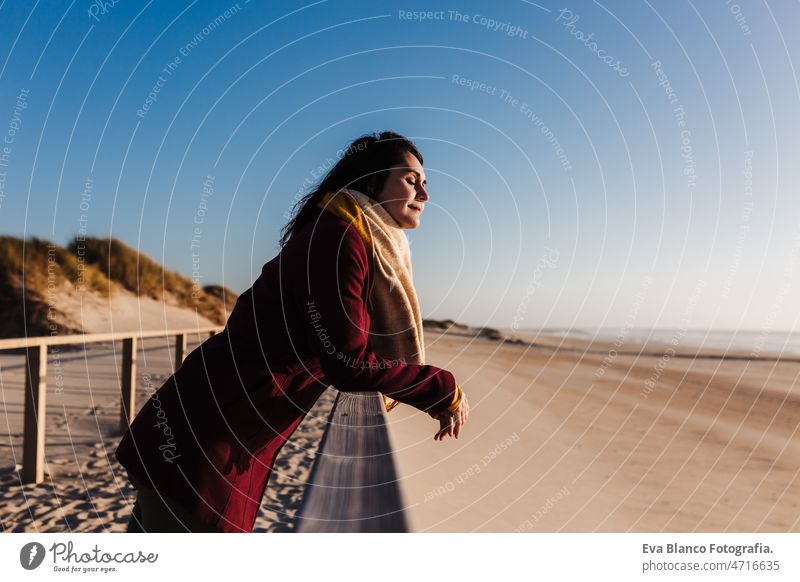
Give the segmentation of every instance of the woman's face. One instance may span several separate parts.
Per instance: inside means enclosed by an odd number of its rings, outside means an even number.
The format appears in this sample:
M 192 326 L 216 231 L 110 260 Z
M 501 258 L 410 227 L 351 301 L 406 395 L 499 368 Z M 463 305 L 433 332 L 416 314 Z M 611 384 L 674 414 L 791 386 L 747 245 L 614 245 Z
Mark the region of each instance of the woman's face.
M 375 198 L 387 212 L 391 215 L 401 228 L 415 228 L 419 225 L 420 217 L 424 208 L 424 204 L 429 198 L 426 188 L 426 177 L 424 171 L 417 158 L 409 152 L 405 152 L 403 157 L 405 161 L 399 165 L 392 168 L 389 172 L 382 190 L 376 194 Z

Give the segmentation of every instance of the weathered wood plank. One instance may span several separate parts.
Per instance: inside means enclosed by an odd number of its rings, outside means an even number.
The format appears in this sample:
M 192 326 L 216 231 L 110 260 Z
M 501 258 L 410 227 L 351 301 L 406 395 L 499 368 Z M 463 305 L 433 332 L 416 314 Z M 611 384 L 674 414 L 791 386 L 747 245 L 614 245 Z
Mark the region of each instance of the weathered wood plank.
M 185 358 L 187 349 L 187 335 L 182 333 L 175 336 L 175 353 L 174 372 L 180 367 L 182 363 Z
M 46 418 L 46 385 L 47 363 L 47 346 L 33 346 L 26 349 L 24 428 L 23 461 L 22 480 L 26 483 L 38 483 L 44 480 L 44 461 Z
M 123 432 L 127 430 L 133 420 L 135 414 L 136 386 L 136 372 L 137 338 L 127 338 L 123 340 L 123 346 L 121 374 L 121 391 L 122 395 L 120 417 L 120 430 Z
M 296 517 L 296 531 L 303 533 L 312 532 L 408 532 L 403 503 L 388 434 L 383 401 L 378 392 L 340 392 L 334 405 L 307 488 L 303 503 Z
M 201 327 L 181 329 L 173 329 L 149 331 L 135 333 L 127 332 L 117 332 L 90 334 L 78 334 L 55 336 L 30 336 L 23 338 L 14 338 L 0 339 L 0 350 L 24 348 L 35 346 L 66 345 L 80 345 L 88 343 L 119 341 L 129 337 L 133 337 L 141 339 L 163 337 L 180 334 L 192 335 L 221 333 L 225 326 L 211 326 L 209 327 Z

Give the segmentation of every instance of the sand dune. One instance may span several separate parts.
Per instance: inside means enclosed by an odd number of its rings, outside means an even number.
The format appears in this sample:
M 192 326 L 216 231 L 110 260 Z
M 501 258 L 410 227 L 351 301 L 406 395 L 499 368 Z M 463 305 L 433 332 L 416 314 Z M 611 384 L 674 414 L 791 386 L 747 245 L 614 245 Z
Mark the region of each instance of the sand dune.
M 87 333 L 96 333 L 172 329 L 183 329 L 219 325 L 191 310 L 147 297 L 142 297 L 124 289 L 119 289 L 111 299 L 92 293 L 75 293 L 66 284 L 59 299 L 59 308 L 71 318 L 77 328 L 82 329 Z

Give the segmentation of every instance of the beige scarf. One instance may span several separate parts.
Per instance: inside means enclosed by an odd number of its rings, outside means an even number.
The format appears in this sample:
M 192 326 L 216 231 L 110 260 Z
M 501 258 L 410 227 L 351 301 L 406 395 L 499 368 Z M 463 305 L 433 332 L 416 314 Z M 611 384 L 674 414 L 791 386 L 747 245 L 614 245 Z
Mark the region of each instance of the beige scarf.
M 366 244 L 368 253 L 372 255 L 374 267 L 373 284 L 369 297 L 371 308 L 370 349 L 382 356 L 415 364 L 425 364 L 423 327 L 418 299 L 413 285 L 410 247 L 405 232 L 384 208 L 371 197 L 352 189 L 344 189 L 334 193 L 330 192 L 325 194 L 317 206 L 349 221 L 356 229 Z M 390 410 L 400 403 L 384 395 L 385 409 Z

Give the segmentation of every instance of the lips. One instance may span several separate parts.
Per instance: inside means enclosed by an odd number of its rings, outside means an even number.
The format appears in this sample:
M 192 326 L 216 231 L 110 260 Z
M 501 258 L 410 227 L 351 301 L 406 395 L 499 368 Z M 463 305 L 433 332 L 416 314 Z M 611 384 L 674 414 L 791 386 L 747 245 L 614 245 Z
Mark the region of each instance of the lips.
M 409 204 L 408 207 L 411 208 L 411 209 L 421 213 L 422 211 L 422 207 L 418 205 L 414 204 Z

